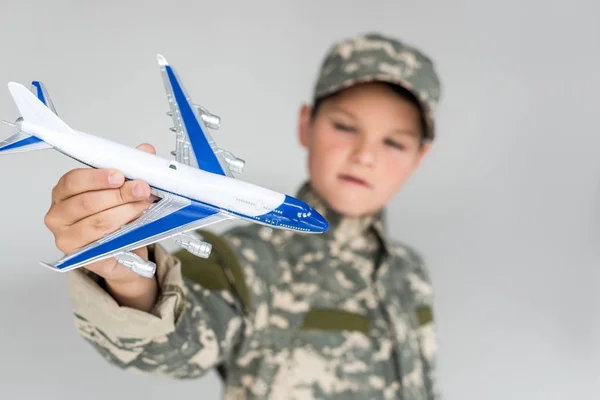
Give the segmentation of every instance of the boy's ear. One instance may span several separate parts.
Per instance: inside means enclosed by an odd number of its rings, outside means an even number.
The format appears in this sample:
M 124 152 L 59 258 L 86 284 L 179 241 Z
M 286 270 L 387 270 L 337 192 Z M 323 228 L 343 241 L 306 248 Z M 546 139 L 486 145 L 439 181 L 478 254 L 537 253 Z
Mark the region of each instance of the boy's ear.
M 307 148 L 309 144 L 309 140 L 311 121 L 311 113 L 312 109 L 310 105 L 303 104 L 300 109 L 299 113 L 298 124 L 298 137 L 299 141 L 304 148 Z

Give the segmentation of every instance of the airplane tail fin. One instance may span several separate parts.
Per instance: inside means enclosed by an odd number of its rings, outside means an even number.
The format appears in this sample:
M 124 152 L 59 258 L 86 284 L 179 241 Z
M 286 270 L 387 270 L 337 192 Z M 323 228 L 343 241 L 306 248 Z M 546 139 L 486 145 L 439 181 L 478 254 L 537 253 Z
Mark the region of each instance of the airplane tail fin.
M 52 130 L 61 131 L 72 131 L 72 129 L 64 122 L 34 94 L 23 85 L 15 82 L 10 82 L 8 85 L 9 90 L 18 109 L 24 121 Z
M 58 115 L 56 111 L 55 107 L 51 99 L 45 86 L 42 82 L 38 81 L 32 81 L 31 86 L 31 92 L 35 94 L 41 102 L 45 104 L 53 113 Z
M 9 90 L 21 115 L 15 124 L 4 121 L 7 124 L 15 127 L 20 130 L 11 137 L 0 143 L 0 154 L 12 153 L 46 149 L 53 147 L 39 138 L 23 131 L 20 128 L 22 121 L 26 121 L 46 128 L 51 130 L 66 131 L 73 131 L 70 127 L 59 118 L 47 92 L 44 85 L 38 81 L 33 81 L 30 90 L 18 83 L 12 82 L 8 84 Z

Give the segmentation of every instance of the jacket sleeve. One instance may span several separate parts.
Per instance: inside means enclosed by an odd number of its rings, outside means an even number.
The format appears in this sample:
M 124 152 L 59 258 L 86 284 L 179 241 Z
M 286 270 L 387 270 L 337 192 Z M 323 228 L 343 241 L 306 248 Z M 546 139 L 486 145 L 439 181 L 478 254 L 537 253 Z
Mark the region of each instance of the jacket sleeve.
M 182 262 L 188 253 L 184 250 L 171 256 L 161 245 L 152 245 L 151 249 L 157 266 L 156 274 L 159 285 L 158 301 L 150 312 L 120 306 L 103 288 L 101 280 L 92 273 L 82 268 L 68 273 L 68 285 L 77 330 L 108 362 L 122 369 L 148 374 L 155 374 L 177 379 L 186 379 L 200 377 L 211 368 L 225 363 L 233 357 L 236 346 L 244 336 L 244 329 L 247 325 L 241 301 L 228 289 L 227 276 L 219 262 L 217 250 L 207 260 L 193 256 Z M 190 279 L 181 272 L 185 269 L 203 271 L 203 281 Z
M 414 297 L 416 301 L 415 308 L 418 324 L 417 333 L 417 337 L 421 351 L 421 358 L 424 368 L 424 384 L 428 399 L 440 399 L 439 386 L 437 376 L 437 349 L 438 345 L 436 327 L 434 317 L 434 292 L 432 280 L 429 271 L 423 258 L 420 253 L 414 252 L 413 254 L 416 260 L 414 275 L 412 275 L 412 282 L 414 289 Z

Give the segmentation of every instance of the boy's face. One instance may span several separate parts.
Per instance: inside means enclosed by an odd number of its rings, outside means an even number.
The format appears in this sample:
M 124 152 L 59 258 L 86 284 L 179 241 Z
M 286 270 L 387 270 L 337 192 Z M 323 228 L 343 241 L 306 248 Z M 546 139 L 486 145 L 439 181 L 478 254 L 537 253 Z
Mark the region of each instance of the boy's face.
M 349 216 L 359 216 L 376 212 L 386 205 L 415 170 L 429 149 L 429 144 L 421 145 L 421 131 L 419 111 L 413 104 L 401 98 L 387 86 L 379 83 L 366 83 L 356 85 L 323 102 L 315 118 L 311 120 L 311 107 L 304 105 L 300 111 L 299 134 L 300 143 L 308 150 L 308 164 L 311 184 L 314 189 L 334 210 Z

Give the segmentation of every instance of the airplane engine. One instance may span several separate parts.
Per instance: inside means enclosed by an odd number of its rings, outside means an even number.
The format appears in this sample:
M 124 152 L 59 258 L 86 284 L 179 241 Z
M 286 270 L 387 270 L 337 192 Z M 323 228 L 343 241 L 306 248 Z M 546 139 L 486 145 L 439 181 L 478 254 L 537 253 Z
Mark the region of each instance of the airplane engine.
M 131 270 L 136 273 L 147 278 L 151 278 L 154 274 L 156 270 L 156 264 L 150 261 L 145 260 L 136 254 L 131 252 L 124 252 L 114 256 L 118 262 Z
M 217 130 L 220 126 L 220 121 L 221 123 L 220 117 L 211 113 L 205 108 L 198 105 L 194 104 L 194 106 L 198 112 L 200 116 L 200 117 L 209 128 Z
M 238 173 L 242 173 L 244 169 L 245 163 L 245 161 L 239 158 L 231 159 L 230 158 L 226 158 L 228 164 L 232 171 Z
M 229 167 L 233 172 L 242 174 L 245 166 L 245 161 L 242 159 L 236 157 L 230 152 L 225 150 L 221 150 Z
M 175 237 L 174 239 L 177 244 L 191 253 L 195 255 L 203 258 L 207 258 L 210 256 L 212 249 L 212 245 L 197 238 L 189 234 L 184 233 Z

